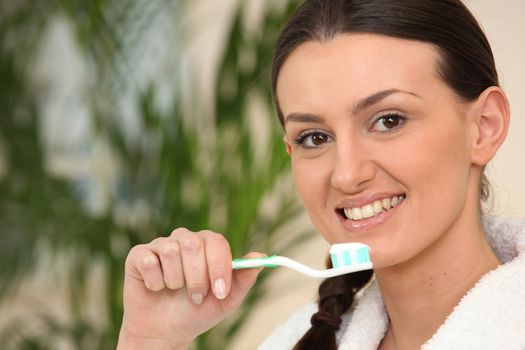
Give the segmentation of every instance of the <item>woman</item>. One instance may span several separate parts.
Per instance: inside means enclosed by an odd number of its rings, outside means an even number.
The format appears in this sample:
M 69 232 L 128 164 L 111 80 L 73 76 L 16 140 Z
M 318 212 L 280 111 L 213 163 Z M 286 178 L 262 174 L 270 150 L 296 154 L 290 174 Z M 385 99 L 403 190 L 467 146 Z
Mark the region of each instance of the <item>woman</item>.
M 294 13 L 280 35 L 275 54 L 272 77 L 273 91 L 298 192 L 316 228 L 330 244 L 357 240 L 370 246 L 374 272 L 368 271 L 328 279 L 319 286 L 319 307 L 307 306 L 263 343 L 261 349 L 495 349 L 525 349 L 525 294 L 523 286 L 525 267 L 525 241 L 517 223 L 483 222 L 481 204 L 488 194 L 488 185 L 482 172 L 506 137 L 509 121 L 509 106 L 504 92 L 498 87 L 498 79 L 490 46 L 475 19 L 459 0 L 306 0 Z M 221 235 L 211 232 L 194 233 L 180 227 L 169 236 L 132 249 L 127 260 L 124 298 L 125 313 L 119 343 L 121 349 L 187 349 L 195 337 L 212 327 L 237 308 L 256 279 L 257 270 L 231 271 L 229 246 Z

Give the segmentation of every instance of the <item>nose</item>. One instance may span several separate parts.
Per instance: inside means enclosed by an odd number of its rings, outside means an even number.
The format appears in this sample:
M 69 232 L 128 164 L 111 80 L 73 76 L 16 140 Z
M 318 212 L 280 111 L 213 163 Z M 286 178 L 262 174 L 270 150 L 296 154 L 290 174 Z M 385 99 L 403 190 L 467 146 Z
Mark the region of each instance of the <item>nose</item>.
M 377 171 L 377 166 L 367 150 L 367 148 L 357 142 L 346 141 L 337 143 L 336 150 L 336 154 L 333 160 L 333 171 L 331 175 L 331 185 L 335 188 L 345 193 L 358 193 L 364 190 L 369 183 L 375 178 Z

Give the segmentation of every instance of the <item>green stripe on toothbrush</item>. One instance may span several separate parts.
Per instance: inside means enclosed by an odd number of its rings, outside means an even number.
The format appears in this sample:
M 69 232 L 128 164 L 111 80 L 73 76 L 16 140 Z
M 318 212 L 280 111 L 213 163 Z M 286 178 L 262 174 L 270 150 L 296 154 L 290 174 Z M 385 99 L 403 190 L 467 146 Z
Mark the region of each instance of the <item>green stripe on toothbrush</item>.
M 265 260 L 269 260 L 274 258 L 277 256 L 273 255 L 271 256 L 261 258 L 243 259 L 234 259 L 233 262 L 241 263 L 245 261 L 249 261 L 254 260 L 262 261 L 260 265 L 260 267 L 266 267 L 275 268 L 279 265 L 273 264 L 270 262 L 264 262 Z M 234 269 L 241 269 L 245 267 L 243 267 L 234 267 Z

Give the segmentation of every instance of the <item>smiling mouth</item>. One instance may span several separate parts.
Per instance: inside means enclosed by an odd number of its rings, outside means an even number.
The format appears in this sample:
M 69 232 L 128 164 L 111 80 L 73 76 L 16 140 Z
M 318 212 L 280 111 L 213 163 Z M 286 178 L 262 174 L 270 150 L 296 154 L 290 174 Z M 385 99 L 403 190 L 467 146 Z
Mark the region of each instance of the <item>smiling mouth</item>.
M 344 218 L 349 220 L 356 221 L 368 219 L 381 214 L 382 213 L 396 207 L 398 205 L 406 198 L 406 194 L 402 194 L 387 198 L 382 198 L 384 199 L 374 201 L 374 202 L 360 207 L 346 208 L 342 208 L 336 209 L 337 213 Z

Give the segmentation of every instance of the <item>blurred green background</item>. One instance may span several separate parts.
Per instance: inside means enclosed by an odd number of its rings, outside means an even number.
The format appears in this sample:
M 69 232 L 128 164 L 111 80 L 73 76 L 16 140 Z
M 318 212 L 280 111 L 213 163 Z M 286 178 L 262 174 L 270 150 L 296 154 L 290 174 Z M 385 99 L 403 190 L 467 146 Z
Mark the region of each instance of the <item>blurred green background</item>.
M 297 1 L 223 1 L 221 14 L 206 9 L 213 0 L 0 0 L 0 316 L 0 342 L 2 349 L 114 349 L 122 316 L 123 263 L 130 247 L 170 233 L 175 227 L 184 226 L 193 230 L 210 229 L 225 234 L 236 257 L 252 250 L 282 253 L 305 239 L 309 231 L 300 232 L 280 245 L 283 226 L 304 212 L 295 195 L 288 173 L 289 162 L 282 143 L 282 132 L 274 115 L 269 86 L 269 68 L 276 34 Z M 225 323 L 200 337 L 194 347 L 198 349 L 225 349 L 239 332 L 250 310 L 265 293 L 264 274 L 242 309 Z M 34 293 L 49 302 L 35 302 L 19 296 Z

